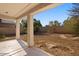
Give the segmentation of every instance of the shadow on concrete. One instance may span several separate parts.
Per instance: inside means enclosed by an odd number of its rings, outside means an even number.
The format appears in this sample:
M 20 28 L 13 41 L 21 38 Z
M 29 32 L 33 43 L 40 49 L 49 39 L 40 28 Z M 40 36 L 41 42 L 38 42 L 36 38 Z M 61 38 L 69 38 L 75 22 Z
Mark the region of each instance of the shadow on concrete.
M 34 47 L 30 47 L 29 49 L 27 43 L 20 39 L 17 40 L 18 42 L 27 54 L 27 55 L 24 56 L 49 56 L 49 54 L 42 50 L 38 48 Z
M 27 51 L 26 50 L 28 46 L 27 43 L 20 39 L 17 39 L 17 40 L 20 45 L 24 50 L 26 53 L 27 55 Z

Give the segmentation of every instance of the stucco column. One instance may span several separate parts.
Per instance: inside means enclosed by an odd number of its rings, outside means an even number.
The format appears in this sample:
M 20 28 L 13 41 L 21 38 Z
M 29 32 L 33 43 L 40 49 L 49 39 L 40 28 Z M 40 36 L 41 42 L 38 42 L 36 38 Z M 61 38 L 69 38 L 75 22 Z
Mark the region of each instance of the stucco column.
M 28 45 L 29 47 L 33 47 L 34 45 L 34 39 L 33 26 L 33 16 L 31 15 L 27 15 L 27 35 Z
M 16 39 L 20 39 L 20 20 L 18 18 L 16 21 Z

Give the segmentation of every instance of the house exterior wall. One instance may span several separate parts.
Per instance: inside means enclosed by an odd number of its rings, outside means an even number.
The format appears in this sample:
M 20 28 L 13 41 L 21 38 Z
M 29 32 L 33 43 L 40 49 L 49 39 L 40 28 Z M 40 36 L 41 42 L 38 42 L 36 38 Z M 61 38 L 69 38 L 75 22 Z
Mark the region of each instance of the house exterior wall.
M 9 34 L 15 34 L 15 28 L 16 30 L 15 24 L 4 23 L 0 23 L 0 34 L 6 34 L 4 35 Z

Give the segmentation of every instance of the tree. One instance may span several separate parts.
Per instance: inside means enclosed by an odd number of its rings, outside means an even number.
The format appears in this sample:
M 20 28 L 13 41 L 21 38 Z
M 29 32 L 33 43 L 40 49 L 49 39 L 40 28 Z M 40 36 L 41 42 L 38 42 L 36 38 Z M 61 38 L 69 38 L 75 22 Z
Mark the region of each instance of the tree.
M 74 18 L 76 21 L 76 23 L 74 24 L 75 28 L 74 26 L 74 31 L 76 36 L 79 36 L 79 18 L 78 17 L 74 17 Z
M 73 3 L 73 8 L 69 10 L 70 14 L 68 15 L 72 16 L 76 16 L 77 17 L 78 16 L 79 18 L 79 3 Z
M 51 34 L 53 31 L 52 27 L 53 25 L 53 21 L 50 21 L 48 26 L 47 27 L 47 32 Z
M 73 7 L 70 11 L 69 9 L 70 15 L 71 16 L 78 22 L 75 24 L 74 31 L 77 36 L 78 34 L 79 36 L 79 3 L 73 3 Z
M 54 33 L 56 33 L 60 30 L 57 29 L 60 27 L 60 23 L 56 20 L 55 20 L 52 26 Z
M 63 29 L 65 33 L 74 33 L 74 31 L 75 25 L 77 21 L 72 17 L 68 17 L 67 20 L 66 19 L 63 23 Z
M 39 32 L 40 33 L 42 26 L 41 22 L 39 21 L 41 20 L 38 20 L 34 19 L 34 33 L 38 33 Z
M 57 20 L 55 20 L 53 25 L 57 27 L 61 25 L 60 24 Z
M 49 24 L 49 26 L 52 26 L 53 25 L 53 21 L 50 21 Z
M 27 33 L 27 21 L 26 20 L 22 20 L 20 24 L 21 27 L 20 27 L 23 33 Z
M 34 33 L 39 33 L 37 32 L 41 31 L 42 25 L 40 21 L 40 20 L 33 19 L 34 21 Z M 26 20 L 22 20 L 21 23 L 21 28 L 24 34 L 25 33 L 27 32 L 27 21 Z
M 56 30 L 60 27 L 60 23 L 56 20 L 54 21 L 50 21 L 49 24 L 49 30 L 47 30 L 51 33 L 57 33 L 58 30 Z

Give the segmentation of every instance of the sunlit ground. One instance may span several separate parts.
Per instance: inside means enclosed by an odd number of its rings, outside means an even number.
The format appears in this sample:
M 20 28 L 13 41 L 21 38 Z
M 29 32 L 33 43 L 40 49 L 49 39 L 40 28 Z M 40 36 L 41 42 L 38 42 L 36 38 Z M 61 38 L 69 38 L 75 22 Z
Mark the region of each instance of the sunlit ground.
M 73 56 L 78 55 L 79 55 L 79 37 L 73 37 L 72 35 L 66 34 L 52 34 L 50 35 L 35 35 L 35 46 L 44 50 L 49 53 L 53 55 L 68 55 L 66 56 L 71 55 L 75 55 Z M 20 37 L 25 39 L 26 37 L 26 35 L 22 35 L 24 36 Z M 26 39 L 25 41 L 27 41 Z

